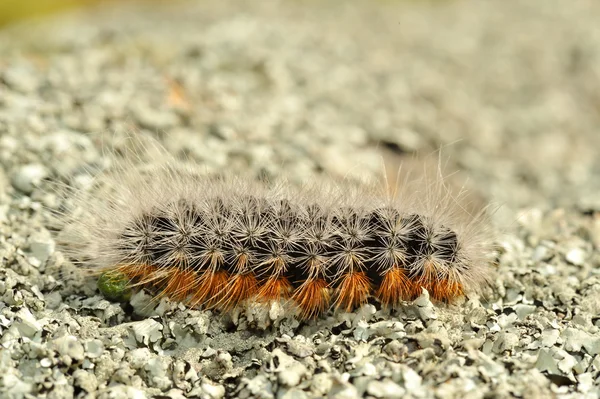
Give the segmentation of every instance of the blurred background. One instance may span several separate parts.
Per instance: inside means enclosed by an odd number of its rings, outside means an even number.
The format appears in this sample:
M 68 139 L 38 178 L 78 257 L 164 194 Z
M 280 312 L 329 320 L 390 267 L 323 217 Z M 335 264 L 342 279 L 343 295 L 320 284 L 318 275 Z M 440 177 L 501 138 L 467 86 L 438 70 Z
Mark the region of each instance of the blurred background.
M 117 2 L 117 0 L 3 0 L 0 4 L 0 27 L 23 20 L 47 17 L 57 13 L 66 12 L 73 10 L 100 5 L 108 5 Z M 147 2 L 160 2 L 165 0 L 143 0 Z
M 285 175 L 298 182 L 320 175 L 343 177 L 358 175 L 381 176 L 382 164 L 393 165 L 441 150 L 450 170 L 462 170 L 470 188 L 487 201 L 496 201 L 511 208 L 573 206 L 586 210 L 600 208 L 600 94 L 600 4 L 587 0 L 566 3 L 558 0 L 465 1 L 318 1 L 276 0 L 250 3 L 241 1 L 140 1 L 6 0 L 0 3 L 0 134 L 35 147 L 20 155 L 8 138 L 0 142 L 7 168 L 31 159 L 31 150 L 58 172 L 74 170 L 86 141 L 98 145 L 101 135 L 132 131 L 157 138 L 172 152 L 188 156 L 204 164 L 208 170 L 251 171 L 258 176 Z M 51 162 L 59 143 L 80 143 L 68 155 L 74 159 L 73 166 L 60 166 Z

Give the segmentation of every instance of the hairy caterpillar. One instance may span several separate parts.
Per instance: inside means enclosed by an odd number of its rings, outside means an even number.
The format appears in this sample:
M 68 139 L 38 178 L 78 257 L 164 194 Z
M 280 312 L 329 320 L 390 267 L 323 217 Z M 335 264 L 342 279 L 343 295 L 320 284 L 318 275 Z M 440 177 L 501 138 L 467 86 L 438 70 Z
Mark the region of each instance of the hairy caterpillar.
M 314 184 L 296 187 L 285 182 L 269 183 L 238 177 L 205 175 L 197 165 L 180 163 L 169 158 L 165 161 L 135 165 L 127 163 L 99 176 L 96 189 L 76 196 L 76 211 L 67 217 L 65 251 L 82 264 L 97 272 L 120 272 L 128 278 L 130 286 L 149 287 L 162 296 L 196 307 L 215 308 L 226 311 L 250 301 L 264 302 L 284 300 L 294 304 L 300 318 L 312 318 L 332 307 L 349 311 L 375 297 L 385 306 L 395 306 L 418 297 L 425 288 L 435 301 L 450 302 L 468 292 L 478 291 L 490 281 L 489 256 L 490 250 L 484 211 L 473 214 L 460 203 L 461 195 L 453 196 L 440 176 L 403 179 L 398 186 L 342 183 Z

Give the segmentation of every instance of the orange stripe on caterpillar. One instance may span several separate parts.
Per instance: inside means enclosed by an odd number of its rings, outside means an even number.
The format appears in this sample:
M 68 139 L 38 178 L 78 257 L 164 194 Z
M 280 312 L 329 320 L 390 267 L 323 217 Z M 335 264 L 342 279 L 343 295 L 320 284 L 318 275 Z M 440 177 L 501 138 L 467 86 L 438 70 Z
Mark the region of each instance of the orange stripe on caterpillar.
M 458 282 L 450 280 L 446 278 L 437 281 L 433 283 L 431 287 L 430 294 L 433 299 L 437 301 L 444 302 L 450 302 L 455 299 L 461 297 L 465 294 L 463 285 Z
M 351 272 L 341 277 L 340 284 L 337 290 L 337 297 L 334 305 L 336 309 L 342 308 L 348 312 L 361 305 L 366 304 L 370 295 L 371 285 L 369 279 L 364 272 Z
M 294 291 L 292 298 L 293 300 L 300 310 L 299 314 L 301 318 L 306 319 L 317 317 L 325 311 L 329 305 L 331 296 L 328 283 L 323 279 L 310 279 L 306 281 Z
M 258 300 L 263 302 L 268 301 L 275 301 L 283 299 L 288 299 L 291 294 L 293 289 L 291 284 L 287 278 L 283 277 L 273 277 L 275 278 L 270 278 L 260 286 L 258 290 L 257 297 Z
M 402 268 L 394 266 L 394 267 L 387 271 L 383 277 L 383 279 L 376 293 L 376 295 L 382 304 L 387 307 L 390 306 L 394 307 L 399 304 L 403 300 L 405 301 L 413 299 L 416 289 L 415 285 L 406 274 Z
M 157 268 L 153 266 L 145 264 L 123 264 L 125 265 L 120 265 L 112 269 L 107 268 L 107 271 L 116 270 L 121 273 L 128 277 L 131 282 L 132 280 L 132 286 L 140 286 L 147 285 L 151 284 L 156 281 L 156 276 Z
M 197 277 L 195 272 L 188 270 L 182 270 L 176 267 L 172 267 L 166 275 L 160 296 L 165 296 L 176 301 L 184 301 L 197 290 Z
M 230 310 L 241 304 L 243 302 L 257 295 L 258 289 L 258 282 L 254 273 L 247 273 L 245 274 L 231 274 L 223 290 L 216 295 L 220 297 L 215 304 L 216 307 L 226 311 Z
M 230 277 L 228 272 L 224 271 L 211 272 L 207 270 L 202 276 L 197 279 L 196 289 L 190 300 L 190 305 L 194 307 L 216 308 L 223 299 L 226 288 Z

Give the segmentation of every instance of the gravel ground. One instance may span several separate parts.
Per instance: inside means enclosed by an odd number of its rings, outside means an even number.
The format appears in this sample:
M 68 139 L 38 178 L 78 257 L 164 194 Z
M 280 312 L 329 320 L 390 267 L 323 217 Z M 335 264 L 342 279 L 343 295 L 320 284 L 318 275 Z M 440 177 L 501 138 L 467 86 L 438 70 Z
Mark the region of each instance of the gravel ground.
M 11 398 L 134 398 L 155 397 L 248 398 L 367 398 L 600 397 L 600 154 L 600 3 L 594 1 L 524 0 L 520 1 L 384 2 L 266 2 L 250 6 L 244 2 L 178 3 L 166 9 L 122 6 L 15 26 L 0 33 L 0 397 Z M 166 301 L 149 308 L 147 293 L 139 292 L 125 306 L 102 299 L 91 280 L 82 276 L 57 249 L 51 232 L 50 210 L 58 208 L 61 200 L 48 189 L 52 181 L 85 186 L 88 170 L 101 170 L 109 161 L 102 148 L 133 132 L 154 137 L 174 154 L 191 158 L 211 171 L 250 171 L 257 176 L 288 176 L 294 183 L 324 175 L 330 178 L 381 173 L 381 159 L 401 159 L 441 148 L 451 167 L 460 168 L 478 197 L 502 205 L 494 215 L 501 230 L 498 276 L 489 299 L 470 298 L 459 306 L 433 307 L 425 296 L 390 314 L 372 303 L 352 314 L 341 313 L 303 324 L 286 317 L 267 327 L 248 312 L 227 316 L 189 309 Z

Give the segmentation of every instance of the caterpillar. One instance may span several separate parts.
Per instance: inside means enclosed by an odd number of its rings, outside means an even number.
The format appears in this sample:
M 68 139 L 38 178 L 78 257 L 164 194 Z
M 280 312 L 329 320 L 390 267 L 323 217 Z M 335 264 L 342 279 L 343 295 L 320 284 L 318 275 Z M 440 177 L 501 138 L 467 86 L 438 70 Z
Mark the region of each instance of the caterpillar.
M 484 210 L 473 212 L 461 201 L 462 194 L 453 195 L 440 176 L 407 178 L 396 184 L 336 182 L 307 184 L 298 186 L 283 181 L 269 182 L 241 177 L 206 174 L 198 165 L 168 159 L 163 162 L 154 160 L 138 165 L 127 163 L 95 179 L 96 189 L 75 195 L 75 210 L 67 216 L 62 244 L 69 257 L 95 273 L 115 273 L 126 276 L 128 287 L 147 287 L 158 295 L 196 307 L 218 309 L 225 312 L 249 302 L 285 301 L 291 304 L 300 319 L 316 318 L 331 308 L 350 311 L 374 298 L 385 307 L 396 307 L 421 295 L 424 288 L 436 302 L 452 302 L 470 292 L 480 292 L 490 281 L 488 224 Z

